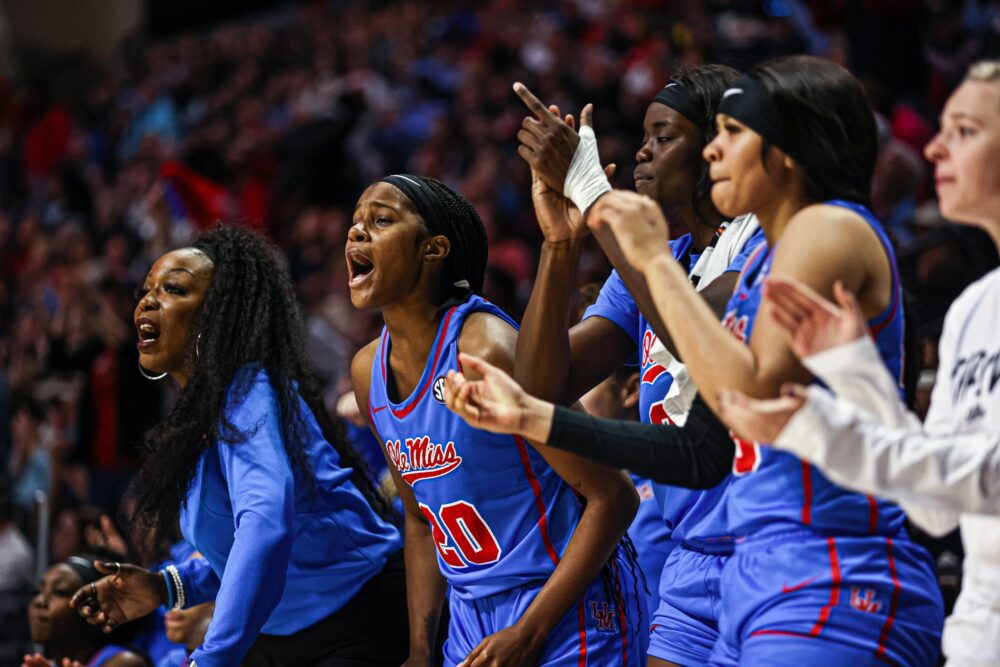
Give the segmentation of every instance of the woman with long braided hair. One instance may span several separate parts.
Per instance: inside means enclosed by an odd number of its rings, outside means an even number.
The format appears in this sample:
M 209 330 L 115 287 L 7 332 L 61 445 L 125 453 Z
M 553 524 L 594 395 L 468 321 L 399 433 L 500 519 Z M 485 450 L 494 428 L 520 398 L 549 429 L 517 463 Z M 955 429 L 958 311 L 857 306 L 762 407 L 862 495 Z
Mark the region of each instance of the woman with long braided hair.
M 180 524 L 184 539 L 204 555 L 155 573 L 132 565 L 99 564 L 108 577 L 77 592 L 72 601 L 84 617 L 108 631 L 163 604 L 178 609 L 215 599 L 216 612 L 203 644 L 191 656 L 190 665 L 317 665 L 398 664 L 407 656 L 407 618 L 400 538 L 363 464 L 323 406 L 318 382 L 304 354 L 303 324 L 290 279 L 272 247 L 262 237 L 240 227 L 222 225 L 202 236 L 193 246 L 169 252 L 158 259 L 147 276 L 135 312 L 141 373 L 153 380 L 171 376 L 181 390 L 167 418 L 146 436 L 146 458 L 133 486 L 136 502 L 130 537 L 148 563 L 158 544 Z
M 357 354 L 351 368 L 358 403 L 383 447 L 405 508 L 405 534 L 410 624 L 410 657 L 406 665 L 428 665 L 448 583 L 450 618 L 444 650 L 446 665 L 599 664 L 642 665 L 645 638 L 644 599 L 638 596 L 638 573 L 629 541 L 619 543 L 635 513 L 639 498 L 628 475 L 542 445 L 535 447 L 516 437 L 499 436 L 471 427 L 444 406 L 443 384 L 446 373 L 459 368 L 458 352 L 476 353 L 509 370 L 513 364 L 518 324 L 481 296 L 487 256 L 486 234 L 478 214 L 468 201 L 437 180 L 396 174 L 371 185 L 357 203 L 346 247 L 352 303 L 358 308 L 381 309 L 385 324 L 382 334 Z

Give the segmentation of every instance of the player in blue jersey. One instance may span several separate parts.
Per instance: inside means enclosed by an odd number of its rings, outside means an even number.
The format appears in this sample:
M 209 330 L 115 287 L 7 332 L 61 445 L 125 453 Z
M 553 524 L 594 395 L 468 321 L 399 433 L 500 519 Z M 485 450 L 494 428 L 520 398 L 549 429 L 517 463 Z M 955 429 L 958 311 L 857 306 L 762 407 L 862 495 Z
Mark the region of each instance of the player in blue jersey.
M 351 368 L 358 404 L 382 444 L 406 511 L 405 536 L 411 638 L 410 665 L 428 664 L 447 585 L 451 618 L 444 650 L 446 664 L 639 665 L 645 648 L 644 608 L 634 556 L 618 545 L 638 505 L 636 491 L 626 475 L 541 445 L 537 450 L 522 439 L 475 430 L 445 407 L 443 389 L 445 374 L 458 368 L 458 350 L 475 352 L 508 369 L 512 368 L 517 324 L 481 296 L 487 250 L 485 232 L 477 213 L 465 199 L 434 179 L 396 174 L 369 186 L 357 204 L 346 247 L 352 302 L 358 308 L 380 308 L 386 325 L 380 337 L 357 353 Z
M 828 296 L 837 280 L 857 292 L 887 367 L 899 373 L 902 353 L 902 315 L 899 286 L 890 247 L 879 225 L 865 208 L 876 151 L 873 119 L 857 82 L 840 66 L 810 57 L 793 57 L 760 64 L 726 91 L 717 118 L 720 133 L 704 152 L 712 164 L 713 200 L 722 212 L 755 211 L 769 240 L 746 265 L 721 327 L 714 314 L 690 286 L 686 272 L 664 248 L 669 231 L 659 207 L 629 192 L 615 192 L 600 198 L 587 223 L 610 227 L 624 257 L 645 279 L 654 302 L 701 393 L 684 426 L 654 427 L 596 420 L 531 398 L 506 375 L 471 357 L 462 361 L 487 379 L 469 383 L 456 374 L 449 383 L 451 404 L 480 427 L 516 432 L 601 461 L 638 468 L 651 461 L 672 483 L 701 487 L 721 482 L 731 464 L 734 477 L 727 492 L 728 524 L 738 543 L 723 572 L 720 636 L 710 659 L 714 665 L 864 665 L 877 664 L 934 665 L 942 624 L 942 605 L 929 555 L 908 539 L 900 509 L 876 498 L 848 492 L 831 484 L 818 470 L 788 454 L 745 443 L 718 448 L 718 422 L 707 411 L 722 389 L 734 388 L 753 396 L 775 396 L 785 381 L 808 381 L 811 375 L 797 363 L 777 325 L 757 316 L 761 279 L 768 274 L 792 276 Z
M 716 410 L 719 390 L 733 388 L 755 397 L 776 396 L 783 382 L 811 379 L 789 348 L 788 341 L 772 320 L 757 317 L 762 280 L 769 274 L 795 277 L 827 297 L 838 280 L 857 294 L 885 365 L 902 380 L 903 317 L 901 292 L 892 249 L 880 225 L 866 208 L 877 148 L 873 118 L 858 82 L 839 66 L 816 58 L 792 57 L 759 64 L 724 93 L 717 119 L 719 134 L 704 152 L 711 165 L 712 199 L 723 212 L 755 211 L 768 240 L 746 264 L 721 326 L 689 287 L 681 267 L 666 253 L 649 251 L 664 239 L 666 226 L 658 210 L 622 191 L 600 199 L 589 222 L 610 226 L 630 263 L 645 274 L 657 306 L 706 402 Z M 879 499 L 845 491 L 829 482 L 818 470 L 792 455 L 737 441 L 728 501 L 729 528 L 741 541 L 723 576 L 722 636 L 712 655 L 716 664 L 846 664 L 866 664 L 879 658 L 908 665 L 934 665 L 942 622 L 941 602 L 929 556 L 907 538 L 902 510 Z
M 536 214 L 544 236 L 540 266 L 520 333 L 514 377 L 530 393 L 568 406 L 624 363 L 634 363 L 640 372 L 639 415 L 642 423 L 682 423 L 695 392 L 680 363 L 671 357 L 654 329 L 659 319 L 649 306 L 648 294 L 633 280 L 628 266 L 620 261 L 581 323 L 566 333 L 564 325 L 582 244 L 589 233 L 578 210 L 562 196 L 567 169 L 574 154 L 572 119 L 562 121 L 523 87 L 518 92 L 535 115 L 523 121 L 519 151 L 533 169 L 533 196 Z M 722 93 L 739 74 L 728 66 L 710 65 L 678 72 L 647 106 L 634 176 L 636 191 L 656 202 L 675 225 L 691 231 L 669 243 L 675 259 L 682 264 L 707 301 L 721 313 L 747 256 L 764 238 L 750 215 L 731 221 L 711 203 L 707 164 L 700 153 L 715 134 L 714 115 Z M 655 484 L 653 489 L 661 511 L 661 527 L 643 537 L 631 531 L 641 558 L 667 552 L 671 538 L 679 542 L 665 566 L 647 581 L 657 595 L 651 610 L 650 665 L 705 663 L 718 636 L 719 576 L 733 545 L 726 526 L 723 498 L 725 484 L 704 492 Z M 584 126 L 590 125 L 586 108 L 581 120 Z M 717 230 L 728 224 L 721 238 Z
M 359 457 L 324 410 L 319 383 L 304 354 L 304 326 L 291 282 L 276 253 L 264 239 L 242 227 L 222 225 L 201 236 L 194 246 L 167 252 L 156 261 L 145 278 L 134 314 L 138 337 L 139 369 L 150 381 L 170 377 L 180 388 L 170 415 L 146 436 L 146 456 L 134 487 L 137 502 L 130 533 L 148 563 L 179 523 L 186 542 L 204 555 L 153 572 L 136 566 L 97 562 L 96 567 L 107 576 L 78 590 L 69 603 L 106 631 L 164 605 L 175 610 L 215 600 L 215 613 L 203 643 L 191 654 L 191 663 L 207 667 L 246 663 L 296 665 L 399 664 L 407 654 L 406 581 L 399 533 L 383 516 L 389 514 Z

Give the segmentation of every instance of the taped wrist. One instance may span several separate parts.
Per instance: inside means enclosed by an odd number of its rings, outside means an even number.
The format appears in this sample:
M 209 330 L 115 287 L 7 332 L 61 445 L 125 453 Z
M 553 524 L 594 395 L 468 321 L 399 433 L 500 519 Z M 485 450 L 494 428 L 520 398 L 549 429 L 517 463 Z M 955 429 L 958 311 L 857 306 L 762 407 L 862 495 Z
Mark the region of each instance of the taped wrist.
M 563 191 L 565 196 L 571 200 L 581 213 L 585 213 L 598 197 L 612 189 L 601 165 L 597 145 L 596 136 L 592 127 L 585 125 L 580 128 L 579 133 L 580 140 L 566 174 Z

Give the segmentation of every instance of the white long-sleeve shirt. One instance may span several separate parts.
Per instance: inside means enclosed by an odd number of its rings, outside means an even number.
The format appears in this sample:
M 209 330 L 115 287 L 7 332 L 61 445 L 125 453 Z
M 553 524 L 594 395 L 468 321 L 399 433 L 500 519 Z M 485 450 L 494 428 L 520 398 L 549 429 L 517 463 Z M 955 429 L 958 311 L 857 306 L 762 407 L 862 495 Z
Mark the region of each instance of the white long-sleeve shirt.
M 1000 517 L 973 512 L 997 511 L 998 475 L 997 439 L 1000 434 L 1000 268 L 968 287 L 948 311 L 939 348 L 939 368 L 928 415 L 923 425 L 907 412 L 897 396 L 895 383 L 878 360 L 874 347 L 865 339 L 809 358 L 805 364 L 838 395 L 834 398 L 812 389 L 810 399 L 783 430 L 774 445 L 815 463 L 833 480 L 851 488 L 899 500 L 914 521 L 935 534 L 943 534 L 960 522 L 966 553 L 962 594 L 945 629 L 944 650 L 950 665 L 1000 665 Z M 864 418 L 855 407 L 873 418 Z

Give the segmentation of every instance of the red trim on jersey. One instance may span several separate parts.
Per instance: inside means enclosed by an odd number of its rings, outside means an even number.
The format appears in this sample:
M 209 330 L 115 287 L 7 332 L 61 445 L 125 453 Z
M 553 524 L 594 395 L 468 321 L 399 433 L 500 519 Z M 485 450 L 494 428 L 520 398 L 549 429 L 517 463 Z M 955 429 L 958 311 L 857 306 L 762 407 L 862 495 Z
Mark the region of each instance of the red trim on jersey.
M 387 375 L 385 361 L 385 355 L 388 338 L 388 332 L 387 330 L 383 332 L 380 354 L 379 356 L 380 360 L 381 372 L 383 383 L 384 385 L 387 380 Z
M 533 470 L 524 440 L 519 436 L 514 436 L 522 465 L 535 497 L 535 503 L 539 516 L 538 524 L 542 539 L 548 554 L 554 565 L 559 565 L 559 556 L 550 538 L 547 526 L 547 511 L 541 493 L 541 488 Z M 584 610 L 581 605 L 581 619 Z
M 586 667 L 587 663 L 587 647 L 586 636 L 587 638 L 584 605 L 584 597 L 581 597 L 578 604 L 578 628 L 579 644 L 578 667 Z
M 802 523 L 805 525 L 811 525 L 812 521 L 812 516 L 811 516 L 813 493 L 811 469 L 811 464 L 805 461 L 801 461 L 802 471 L 803 501 L 801 516 Z
M 878 524 L 878 500 L 870 494 L 866 496 L 869 506 L 869 532 L 873 534 L 877 534 Z
M 821 609 L 818 620 L 808 634 L 814 637 L 819 635 L 829 618 L 831 611 L 839 602 L 841 583 L 841 574 L 835 541 L 833 537 L 828 537 L 827 540 L 832 579 L 829 599 L 827 604 Z
M 890 575 L 893 585 L 893 592 L 891 598 L 889 613 L 881 631 L 877 653 L 877 657 L 883 660 L 888 660 L 886 653 L 886 645 L 889 632 L 893 626 L 898 606 L 899 599 L 901 592 L 901 586 L 898 577 L 893 552 L 893 544 L 892 539 L 887 537 L 886 541 L 887 557 Z
M 433 373 L 430 373 L 422 386 L 418 387 L 419 390 L 414 399 L 406 406 L 398 411 L 390 405 L 390 409 L 394 416 L 400 419 L 405 418 L 419 404 L 429 388 L 434 384 Z M 453 306 L 445 316 L 438 339 L 430 369 L 436 368 L 443 347 L 443 343 L 447 336 L 449 324 L 451 318 L 458 306 Z M 383 373 L 385 363 L 383 354 Z
M 624 608 L 624 601 L 621 592 L 621 585 L 618 567 L 612 556 L 611 565 L 615 578 L 616 593 L 619 622 L 619 628 L 621 637 L 622 651 L 622 663 L 623 667 L 627 667 L 628 661 L 627 641 L 625 629 L 626 623 Z

